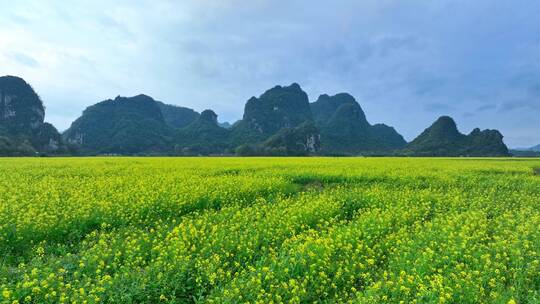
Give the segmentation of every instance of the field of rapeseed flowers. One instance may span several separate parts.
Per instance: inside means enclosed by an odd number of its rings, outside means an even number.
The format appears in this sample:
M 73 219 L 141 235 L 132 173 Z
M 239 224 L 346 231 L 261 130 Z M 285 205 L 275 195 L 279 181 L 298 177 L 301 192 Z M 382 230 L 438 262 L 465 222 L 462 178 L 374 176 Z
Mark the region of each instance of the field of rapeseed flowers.
M 540 160 L 503 159 L 323 158 L 89 158 L 15 159 L 0 159 L 0 303 L 363 303 L 540 303 Z

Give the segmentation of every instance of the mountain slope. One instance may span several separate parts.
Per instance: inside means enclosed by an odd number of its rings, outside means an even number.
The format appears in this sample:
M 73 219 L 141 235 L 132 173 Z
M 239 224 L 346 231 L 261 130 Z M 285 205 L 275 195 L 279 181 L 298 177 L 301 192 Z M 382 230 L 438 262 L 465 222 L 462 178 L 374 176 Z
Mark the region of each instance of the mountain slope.
M 249 99 L 246 103 L 242 120 L 234 124 L 231 129 L 233 138 L 233 143 L 237 145 L 250 142 L 261 142 L 273 135 L 283 128 L 293 128 L 298 126 L 306 121 L 311 121 L 313 117 L 310 109 L 308 97 L 298 84 L 294 83 L 289 86 L 277 86 L 263 93 L 259 98 L 253 97 Z
M 39 97 L 31 87 L 21 78 L 10 76 L 0 77 L 0 126 L 4 127 L 9 132 L 13 134 L 30 134 L 37 129 L 43 124 L 45 113 L 43 104 Z
M 447 116 L 442 116 L 435 121 L 430 127 L 426 129 L 410 143 L 408 144 L 406 148 L 416 154 L 423 154 L 437 156 L 442 156 L 455 154 L 459 154 L 465 147 L 466 136 L 462 134 L 458 131 L 457 126 L 453 119 Z
M 310 107 L 312 111 L 314 119 L 317 123 L 324 123 L 328 121 L 333 115 L 339 107 L 345 104 L 352 104 L 358 106 L 358 115 L 357 119 L 363 122 L 362 123 L 367 125 L 367 120 L 363 111 L 359 106 L 354 97 L 347 93 L 340 93 L 333 96 L 330 96 L 326 94 L 320 95 L 316 102 L 311 103 Z
M 364 112 L 354 97 L 346 93 L 342 93 L 332 96 L 324 94 L 319 97 L 316 102 L 310 104 L 314 118 L 321 132 L 321 143 L 323 153 L 337 154 L 357 154 L 368 151 L 388 152 L 392 150 L 402 148 L 406 143 L 402 136 L 396 132 L 394 128 L 381 124 L 371 125 L 367 120 Z
M 242 156 L 256 156 L 260 155 L 269 156 L 298 156 L 317 155 L 320 150 L 320 137 L 319 130 L 313 121 L 307 121 L 294 128 L 283 128 L 275 134 L 260 144 L 244 144 L 236 148 L 235 153 Z
M 166 124 L 173 128 L 177 128 L 177 129 L 185 127 L 199 118 L 200 114 L 192 109 L 184 107 L 174 105 L 166 104 L 160 101 L 156 101 L 160 109 Z
M 433 123 L 430 127 L 426 129 L 416 138 L 412 142 L 408 144 L 404 150 L 406 154 L 420 156 L 508 156 L 509 152 L 502 140 L 503 136 L 497 130 L 485 130 L 475 129 L 468 135 L 464 135 L 458 131 L 455 121 L 450 117 L 446 116 L 442 116 Z
M 48 153 L 63 153 L 65 148 L 61 140 L 60 135 L 54 126 L 44 122 L 45 110 L 42 101 L 30 85 L 21 78 L 12 76 L 4 76 L 0 78 L 0 135 L 3 139 L 0 143 L 0 155 L 32 155 L 39 152 Z
M 64 133 L 64 137 L 68 142 L 78 145 L 83 153 L 97 154 L 108 153 L 126 154 L 147 153 L 161 153 L 171 149 L 168 145 L 169 139 L 172 134 L 172 129 L 166 124 L 159 106 L 151 97 L 144 95 L 139 95 L 132 97 L 117 97 L 113 100 L 106 100 L 87 108 L 79 118 L 73 122 L 70 128 Z
M 205 110 L 200 114 L 199 118 L 183 129 L 178 130 L 174 138 L 174 148 L 176 154 L 185 155 L 197 155 L 224 154 L 229 146 L 229 130 L 221 127 L 217 121 L 217 115 L 211 110 Z

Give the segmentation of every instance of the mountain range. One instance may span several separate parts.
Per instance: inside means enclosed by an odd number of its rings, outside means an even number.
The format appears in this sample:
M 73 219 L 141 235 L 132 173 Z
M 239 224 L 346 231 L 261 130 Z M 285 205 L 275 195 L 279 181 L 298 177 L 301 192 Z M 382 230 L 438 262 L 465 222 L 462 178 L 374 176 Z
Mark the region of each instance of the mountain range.
M 44 122 L 45 112 L 42 101 L 30 85 L 20 78 L 12 76 L 0 77 L 0 155 L 110 155 L 254 155 L 283 156 L 322 155 L 386 155 L 425 156 L 508 156 L 509 152 L 502 140 L 503 136 L 496 130 L 474 130 L 468 135 L 460 134 L 453 119 L 444 115 L 409 144 L 391 125 L 369 123 L 359 103 L 349 93 L 342 93 L 331 96 L 326 94 L 320 95 L 316 101 L 310 103 L 307 95 L 297 83 L 286 86 L 275 86 L 257 97 L 252 97 L 246 102 L 242 119 L 231 125 L 227 123 L 220 124 L 214 111 L 208 109 L 200 113 L 188 108 L 163 103 L 145 95 L 109 99 L 87 107 L 62 135 L 50 124 Z
M 517 148 L 510 151 L 512 155 L 526 157 L 540 157 L 540 144 L 529 148 Z
M 517 148 L 514 150 L 523 151 L 536 152 L 540 152 L 540 144 L 538 145 L 536 145 L 532 147 L 526 148 Z
M 530 148 L 529 149 L 529 150 L 537 152 L 540 152 L 540 144 L 535 146 L 534 146 Z

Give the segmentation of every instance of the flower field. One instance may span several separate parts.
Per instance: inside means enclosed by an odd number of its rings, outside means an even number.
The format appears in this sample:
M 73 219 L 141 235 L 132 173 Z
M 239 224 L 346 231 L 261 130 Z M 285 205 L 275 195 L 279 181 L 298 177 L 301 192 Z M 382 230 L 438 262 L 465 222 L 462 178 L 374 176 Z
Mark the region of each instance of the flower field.
M 345 158 L 5 158 L 0 160 L 0 303 L 540 303 L 540 159 L 508 159 Z

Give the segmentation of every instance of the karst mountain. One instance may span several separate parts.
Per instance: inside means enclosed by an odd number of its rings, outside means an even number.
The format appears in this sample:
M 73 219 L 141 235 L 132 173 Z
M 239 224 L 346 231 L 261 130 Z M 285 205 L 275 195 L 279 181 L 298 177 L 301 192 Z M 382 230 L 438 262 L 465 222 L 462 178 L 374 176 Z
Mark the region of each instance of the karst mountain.
M 242 119 L 232 125 L 218 122 L 218 115 L 210 109 L 199 112 L 189 108 L 164 103 L 144 94 L 131 97 L 117 97 L 99 102 L 86 108 L 62 135 L 49 123 L 44 122 L 45 110 L 43 103 L 31 86 L 22 79 L 14 76 L 0 77 L 0 155 L 183 155 L 305 156 L 310 155 L 341 155 L 345 156 L 366 155 L 449 156 L 508 156 L 509 152 L 499 131 L 474 129 L 468 136 L 459 132 L 453 119 L 447 116 L 441 117 L 409 144 L 393 127 L 380 123 L 372 124 L 358 102 L 348 92 L 334 95 L 322 94 L 311 104 L 308 96 L 296 82 L 288 86 L 276 86 L 264 92 L 259 97 L 251 97 L 245 104 Z

